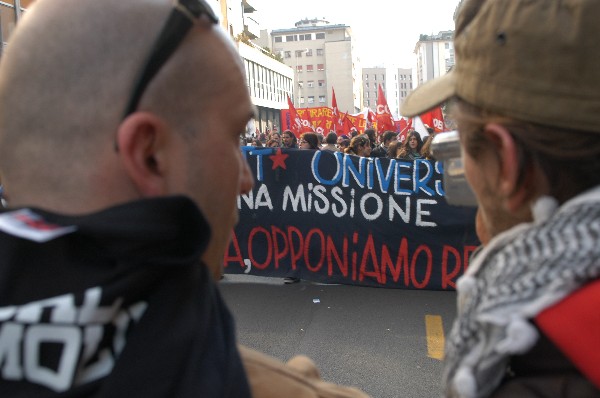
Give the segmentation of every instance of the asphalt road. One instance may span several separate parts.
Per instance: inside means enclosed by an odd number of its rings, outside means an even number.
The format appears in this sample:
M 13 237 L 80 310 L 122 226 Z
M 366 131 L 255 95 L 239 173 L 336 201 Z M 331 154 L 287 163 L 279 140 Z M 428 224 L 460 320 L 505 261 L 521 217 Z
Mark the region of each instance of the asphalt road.
M 221 290 L 236 319 L 239 342 L 285 361 L 298 353 L 308 355 L 317 363 L 324 379 L 336 383 L 356 386 L 372 396 L 384 398 L 411 397 L 439 397 L 444 336 L 448 334 L 455 315 L 455 292 L 424 291 L 318 284 L 303 281 L 297 284 L 285 285 L 282 279 L 228 274 L 221 283 Z

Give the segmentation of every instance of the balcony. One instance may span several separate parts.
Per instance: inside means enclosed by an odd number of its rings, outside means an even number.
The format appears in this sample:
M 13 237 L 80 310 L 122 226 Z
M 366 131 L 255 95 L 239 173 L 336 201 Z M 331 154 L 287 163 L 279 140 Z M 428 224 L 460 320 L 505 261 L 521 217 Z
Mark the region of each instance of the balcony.
M 261 36 L 260 35 L 260 26 L 258 22 L 248 15 L 244 15 L 244 32 L 251 40 L 256 39 Z

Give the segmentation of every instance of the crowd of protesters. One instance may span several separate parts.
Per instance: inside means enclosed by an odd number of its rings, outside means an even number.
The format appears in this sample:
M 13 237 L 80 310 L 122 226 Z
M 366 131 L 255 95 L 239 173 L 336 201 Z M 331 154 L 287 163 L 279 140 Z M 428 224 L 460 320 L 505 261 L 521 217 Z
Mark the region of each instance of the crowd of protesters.
M 291 130 L 284 130 L 283 132 L 275 131 L 268 134 L 258 134 L 254 137 L 246 139 L 246 145 L 258 147 L 290 148 L 316 150 L 324 150 L 332 152 L 341 152 L 362 157 L 390 158 L 407 161 L 419 159 L 435 160 L 430 151 L 430 145 L 435 133 L 431 127 L 426 126 L 428 134 L 423 138 L 419 132 L 411 130 L 404 134 L 393 131 L 385 131 L 379 134 L 373 129 L 367 129 L 362 133 L 353 130 L 350 135 L 341 134 L 331 131 L 325 136 L 319 133 L 302 133 L 298 138 Z

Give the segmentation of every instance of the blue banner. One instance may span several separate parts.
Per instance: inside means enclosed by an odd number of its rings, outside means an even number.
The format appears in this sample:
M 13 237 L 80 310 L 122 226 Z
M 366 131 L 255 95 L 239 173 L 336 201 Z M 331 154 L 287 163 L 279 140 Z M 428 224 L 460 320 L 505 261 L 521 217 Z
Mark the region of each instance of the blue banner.
M 290 276 L 312 281 L 407 289 L 453 290 L 457 279 L 467 267 L 470 254 L 479 244 L 474 229 L 475 208 L 449 206 L 444 200 L 442 163 L 423 160 L 409 162 L 383 158 L 366 158 L 324 151 L 243 147 L 243 152 L 253 171 L 256 183 L 252 192 L 237 199 L 241 218 L 234 231 L 232 242 L 224 258 L 225 272 L 278 277 Z

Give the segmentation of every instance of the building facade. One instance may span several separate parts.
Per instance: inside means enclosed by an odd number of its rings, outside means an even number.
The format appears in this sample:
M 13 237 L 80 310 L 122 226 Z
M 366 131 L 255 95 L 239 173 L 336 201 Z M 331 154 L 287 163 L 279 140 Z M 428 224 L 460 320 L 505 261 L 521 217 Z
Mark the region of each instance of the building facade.
M 234 1 L 222 0 L 212 0 L 217 3 L 215 9 L 221 10 L 221 23 L 223 27 L 231 36 L 237 45 L 245 67 L 248 89 L 253 103 L 257 110 L 257 118 L 249 124 L 249 130 L 254 132 L 257 128 L 260 132 L 280 130 L 282 126 L 281 115 L 281 109 L 288 109 L 287 96 L 292 97 L 294 73 L 291 67 L 287 66 L 272 53 L 269 46 L 262 47 L 254 42 L 261 36 L 259 12 L 252 4 L 251 0 Z
M 416 87 L 430 80 L 446 74 L 455 64 L 453 37 L 454 31 L 442 31 L 435 35 L 420 35 L 420 39 L 416 44 L 414 52 L 416 56 Z
M 292 99 L 296 107 L 313 107 L 330 106 L 332 99 L 332 90 L 334 88 L 338 107 L 342 112 L 356 113 L 362 109 L 362 80 L 360 60 L 355 49 L 355 42 L 352 36 L 352 31 L 349 26 L 340 24 L 331 24 L 327 21 L 319 19 L 305 19 L 296 23 L 294 28 L 273 30 L 270 34 L 265 30 L 257 42 L 272 49 L 274 53 L 282 57 L 284 63 L 292 68 L 294 72 L 294 91 Z
M 390 111 L 395 119 L 399 119 L 399 110 L 404 100 L 412 90 L 412 69 L 404 69 L 393 67 L 388 68 L 384 67 L 374 67 L 370 68 L 363 68 L 362 72 L 363 82 L 363 93 L 364 95 L 363 106 L 375 111 L 378 98 L 378 87 L 381 85 Z
M 413 90 L 413 69 L 398 68 L 398 81 L 399 103 L 399 109 L 401 108 L 403 103 L 408 96 Z

